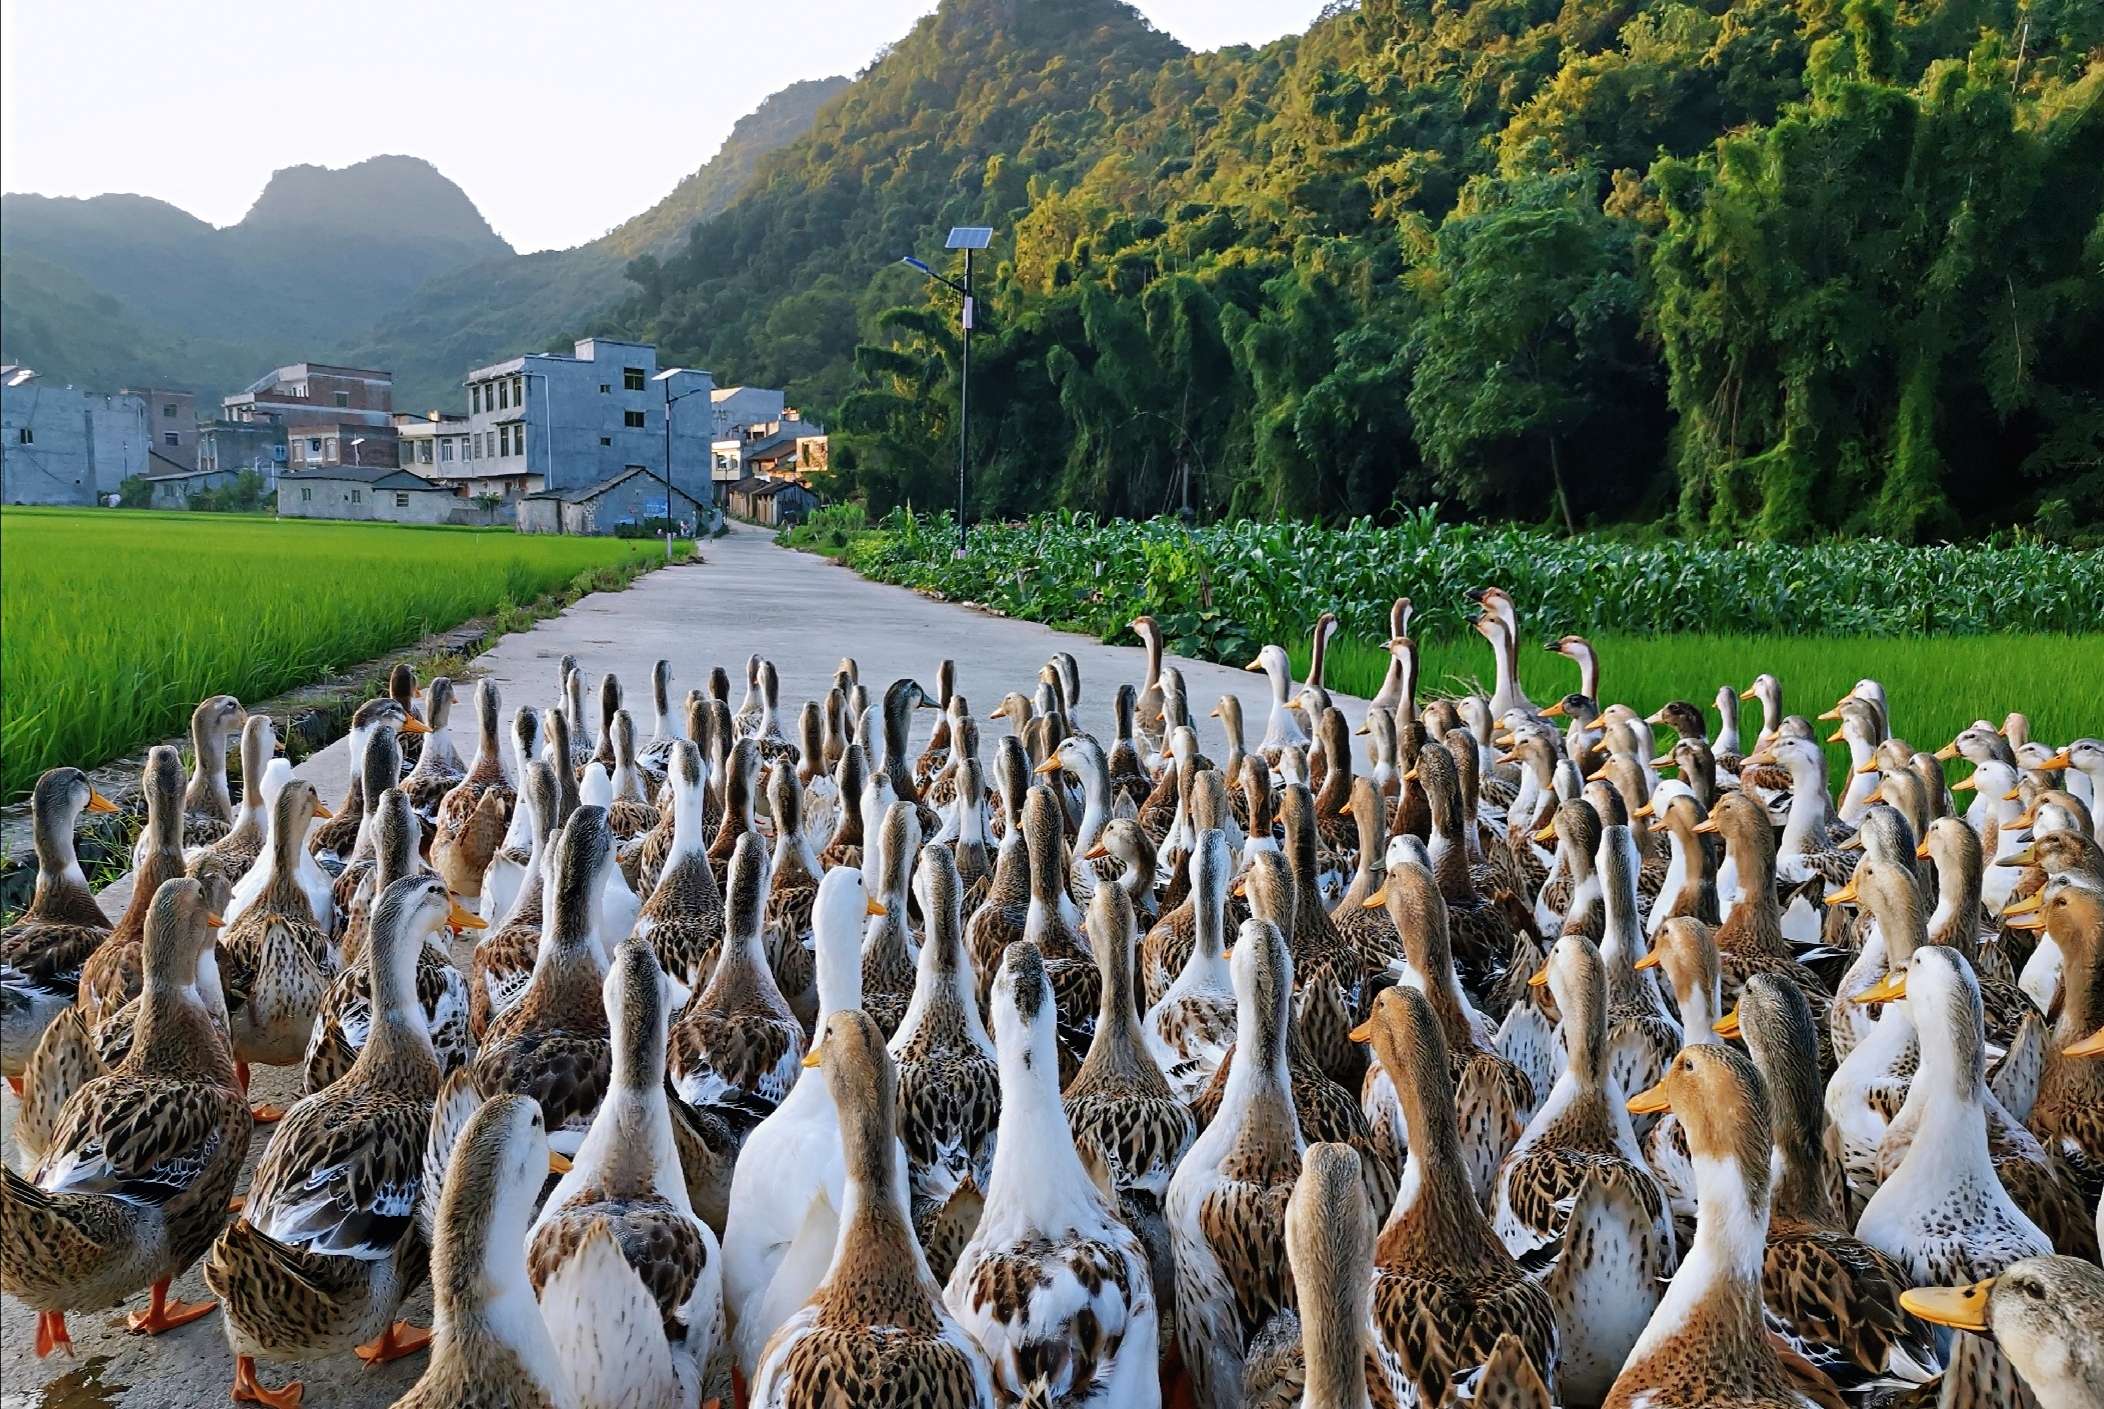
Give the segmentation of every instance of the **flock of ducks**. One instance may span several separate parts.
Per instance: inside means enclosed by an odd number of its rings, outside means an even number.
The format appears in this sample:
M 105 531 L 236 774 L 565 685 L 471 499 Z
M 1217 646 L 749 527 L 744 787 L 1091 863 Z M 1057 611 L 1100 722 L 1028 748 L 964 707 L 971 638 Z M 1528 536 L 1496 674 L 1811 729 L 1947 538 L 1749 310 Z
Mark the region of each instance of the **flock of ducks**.
M 1354 738 L 1322 682 L 1325 615 L 1305 682 L 1267 645 L 1271 708 L 1253 744 L 1232 695 L 1204 723 L 1147 617 L 1145 678 L 1117 689 L 1108 738 L 1080 728 L 1080 669 L 1066 654 L 982 717 L 942 662 L 933 694 L 904 678 L 871 695 L 852 660 L 787 723 L 773 663 L 754 657 L 737 707 L 722 669 L 674 708 L 667 662 L 653 671 L 651 732 L 566 657 L 553 705 L 503 714 L 493 685 L 474 686 L 472 758 L 453 743 L 455 685 L 406 674 L 353 716 L 347 794 L 333 809 L 278 756 L 271 722 L 222 695 L 198 706 L 190 777 L 172 747 L 150 753 L 132 901 L 113 925 L 89 892 L 73 849 L 79 815 L 112 807 L 70 767 L 37 784 L 35 900 L 5 936 L 4 1056 L 27 1173 L 5 1172 L 0 1286 L 37 1312 L 36 1353 L 69 1348 L 66 1317 L 150 1295 L 129 1326 L 152 1335 L 208 1314 L 168 1288 L 201 1260 L 235 1359 L 232 1399 L 288 1409 L 303 1393 L 260 1367 L 429 1353 L 405 1406 L 1198 1406 L 1978 1406 L 2103 1404 L 2104 858 L 2094 834 L 2104 743 L 2034 741 L 2021 714 L 1924 753 L 1895 735 L 1883 689 L 1867 679 L 1822 715 L 1853 760 L 1837 796 L 1817 732 L 1762 675 L 1758 735 L 1741 744 L 1737 692 L 1644 714 L 1604 699 L 1591 645 L 1563 636 L 1580 688 L 1543 708 L 1518 689 L 1513 601 L 1477 593 L 1496 673 L 1490 694 L 1420 702 L 1408 602 L 1395 605 L 1390 672 Z M 297 1068 L 305 1094 L 287 1111 L 249 1103 L 250 1068 Z M 398 1319 L 404 1296 L 429 1277 L 437 1309 L 429 1331 Z M 236 1197 L 254 1126 L 277 1131 Z M 238 738 L 239 804 L 224 766 Z

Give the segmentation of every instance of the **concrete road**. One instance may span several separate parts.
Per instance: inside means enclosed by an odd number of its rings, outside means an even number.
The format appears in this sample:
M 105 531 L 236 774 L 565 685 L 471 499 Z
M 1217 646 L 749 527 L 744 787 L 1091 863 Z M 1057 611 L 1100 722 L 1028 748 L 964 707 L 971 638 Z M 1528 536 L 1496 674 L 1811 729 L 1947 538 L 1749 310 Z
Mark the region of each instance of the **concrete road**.
M 625 591 L 590 596 L 559 616 L 503 639 L 476 664 L 502 691 L 505 721 L 517 704 L 557 704 L 557 661 L 573 653 L 593 678 L 611 669 L 626 685 L 628 706 L 648 733 L 650 671 L 660 657 L 672 662 L 675 700 L 704 683 L 709 666 L 720 664 L 733 674 L 733 705 L 742 697 L 744 661 L 754 651 L 774 661 L 780 673 L 784 730 L 793 737 L 800 702 L 823 694 L 841 657 L 854 656 L 873 696 L 895 677 L 913 676 L 932 692 L 940 659 L 956 660 L 958 686 L 983 714 L 1009 689 L 1032 690 L 1039 667 L 1057 650 L 1072 651 L 1081 666 L 1083 718 L 1090 729 L 1107 736 L 1116 686 L 1143 678 L 1142 652 L 929 599 L 910 590 L 870 583 L 822 558 L 778 549 L 760 530 L 740 529 L 703 545 L 704 563 L 650 573 Z M 33 1316 L 12 1298 L 0 1298 L 0 1409 L 199 1409 L 226 1404 L 233 1364 L 216 1314 L 152 1340 L 126 1335 L 121 1310 L 72 1318 L 78 1362 L 32 1358 Z M 260 1366 L 266 1384 L 302 1377 L 313 1409 L 378 1409 L 402 1394 L 422 1370 L 421 1356 L 367 1372 L 353 1357 L 303 1366 Z M 1199 715 L 1226 692 L 1241 698 L 1252 744 L 1261 735 L 1270 700 L 1263 675 L 1176 657 Z M 341 796 L 349 765 L 341 741 L 305 760 L 296 772 L 319 783 L 327 800 Z M 297 1072 L 258 1068 L 258 1098 L 288 1104 L 298 1095 Z M 405 1315 L 428 1325 L 430 1308 L 427 1288 L 406 1303 Z M 103 893 L 105 908 L 117 915 L 129 894 L 128 877 Z M 186 1300 L 208 1296 L 194 1268 L 174 1288 Z M 1337 702 L 1357 726 L 1364 702 L 1339 696 Z M 251 1171 L 270 1135 L 260 1127 L 250 1151 Z M 935 718 L 929 710 L 917 719 L 917 745 Z M 1201 731 L 1204 743 L 1218 742 L 1217 727 Z M 14 1100 L 4 1096 L 6 1121 L 12 1124 Z M 5 1154 L 19 1166 L 10 1131 Z M 472 735 L 459 739 L 464 755 L 473 749 Z

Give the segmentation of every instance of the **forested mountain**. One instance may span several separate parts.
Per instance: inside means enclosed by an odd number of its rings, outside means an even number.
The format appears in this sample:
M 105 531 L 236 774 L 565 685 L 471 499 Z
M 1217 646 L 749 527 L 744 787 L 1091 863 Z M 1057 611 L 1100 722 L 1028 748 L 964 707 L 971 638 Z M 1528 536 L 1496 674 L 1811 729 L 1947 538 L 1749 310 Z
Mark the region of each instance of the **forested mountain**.
M 79 200 L 8 194 L 0 213 L 5 355 L 59 380 L 100 387 L 147 383 L 195 389 L 211 400 L 281 363 L 313 358 L 393 369 L 399 407 L 459 406 L 461 378 L 470 367 L 591 330 L 593 314 L 624 296 L 623 265 L 636 254 L 678 242 L 694 224 L 716 214 L 743 188 L 760 158 L 808 128 L 817 109 L 848 80 L 832 78 L 791 84 L 740 121 L 719 151 L 657 205 L 586 246 L 522 256 L 513 253 L 458 187 L 423 160 L 385 155 L 339 170 L 302 165 L 277 172 L 241 222 L 220 230 L 164 202 L 125 194 Z
M 420 159 L 383 155 L 341 170 L 299 166 L 277 172 L 242 221 L 220 230 L 160 200 L 108 194 L 85 200 L 8 194 L 0 218 L 9 308 L 30 311 L 29 326 L 6 327 L 7 355 L 58 377 L 101 381 L 107 357 L 91 350 L 136 341 L 142 351 L 125 380 L 157 380 L 204 389 L 229 389 L 219 356 L 186 367 L 159 349 L 195 345 L 245 353 L 232 385 L 242 384 L 278 362 L 345 354 L 349 331 L 369 322 L 374 309 L 395 306 L 436 273 L 510 251 L 457 186 Z M 73 277 L 54 283 L 44 272 L 54 267 Z M 81 287 L 108 302 L 82 298 Z
M 634 256 L 679 245 L 696 225 L 720 213 L 747 184 L 761 158 L 806 131 L 825 102 L 849 82 L 843 76 L 795 83 L 771 96 L 740 120 L 717 152 L 656 205 L 594 241 L 568 249 L 489 259 L 433 277 L 359 339 L 352 357 L 395 370 L 399 405 L 452 406 L 460 401 L 460 383 L 468 370 L 518 353 L 550 347 L 568 351 L 574 336 L 608 330 L 599 316 L 625 296 L 624 268 Z
M 1471 511 L 1561 523 L 1677 516 L 1688 530 L 1781 537 L 1868 530 L 1917 539 L 2022 521 L 2054 528 L 2104 517 L 2104 107 L 2104 6 L 1995 0 L 1374 0 L 1331 8 L 1308 32 L 1261 48 L 1190 54 L 1115 0 L 949 0 L 880 58 L 677 254 L 635 260 L 619 327 L 667 344 L 667 356 L 789 386 L 804 405 L 835 414 L 839 487 L 889 503 L 946 504 L 955 460 L 955 300 L 894 263 L 958 222 L 995 225 L 973 350 L 974 510 L 1003 513 L 1060 504 L 1113 513 L 1154 513 L 1188 495 L 1197 511 L 1338 515 L 1436 499 Z

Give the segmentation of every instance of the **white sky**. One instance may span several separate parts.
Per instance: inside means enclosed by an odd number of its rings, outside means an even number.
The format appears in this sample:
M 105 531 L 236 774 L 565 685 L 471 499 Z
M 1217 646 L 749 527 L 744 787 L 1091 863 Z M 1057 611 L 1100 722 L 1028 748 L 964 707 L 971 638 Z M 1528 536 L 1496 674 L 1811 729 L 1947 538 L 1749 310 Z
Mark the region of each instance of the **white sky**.
M 0 188 L 77 197 L 115 191 L 157 196 L 219 226 L 239 221 L 274 169 L 304 163 L 341 167 L 382 152 L 423 157 L 461 186 L 499 233 L 522 251 L 579 244 L 647 208 L 713 153 L 738 118 L 793 80 L 854 73 L 934 6 L 933 0 L 672 0 L 517 0 L 472 4 L 379 0 L 323 6 L 304 0 L 236 4 L 205 0 L 0 0 Z M 1150 21 L 1197 49 L 1267 41 L 1309 25 L 1321 0 L 1136 0 Z

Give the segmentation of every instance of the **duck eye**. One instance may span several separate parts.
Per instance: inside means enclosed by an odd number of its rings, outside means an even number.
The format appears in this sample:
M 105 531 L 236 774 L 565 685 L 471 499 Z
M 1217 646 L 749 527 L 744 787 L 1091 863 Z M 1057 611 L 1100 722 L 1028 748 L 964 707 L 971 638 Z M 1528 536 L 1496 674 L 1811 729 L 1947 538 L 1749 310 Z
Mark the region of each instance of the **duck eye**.
M 2042 1285 L 2034 1283 L 2026 1283 L 2021 1287 L 2024 1294 L 2034 1300 L 2044 1300 L 2047 1295 Z

